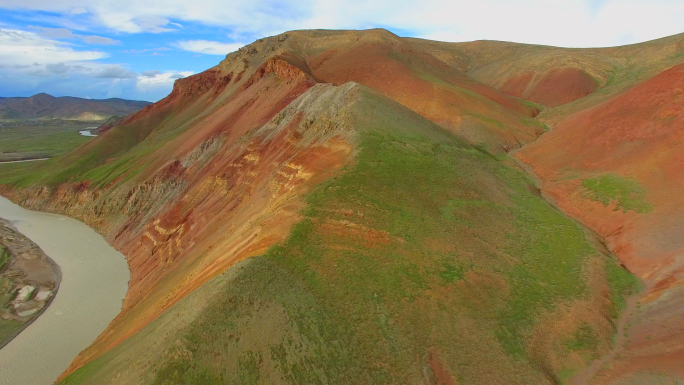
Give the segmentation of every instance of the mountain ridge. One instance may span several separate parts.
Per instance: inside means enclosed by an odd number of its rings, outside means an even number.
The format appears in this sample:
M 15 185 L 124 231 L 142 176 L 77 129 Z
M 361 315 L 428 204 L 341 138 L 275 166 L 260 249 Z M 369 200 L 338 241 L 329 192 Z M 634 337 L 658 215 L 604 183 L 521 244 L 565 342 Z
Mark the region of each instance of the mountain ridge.
M 175 81 L 171 95 L 145 108 L 69 154 L 3 180 L 3 193 L 27 207 L 73 215 L 99 230 L 129 261 L 132 279 L 122 313 L 62 377 L 65 383 L 113 382 L 204 383 L 238 378 L 243 382 L 340 383 L 349 369 L 367 383 L 557 383 L 566 381 L 615 348 L 611 341 L 629 296 L 639 291 L 639 282 L 610 255 L 625 258 L 625 248 L 608 249 L 544 200 L 534 183 L 516 165 L 513 155 L 539 168 L 547 165 L 526 154 L 564 133 L 574 140 L 557 139 L 553 161 L 563 166 L 562 143 L 573 144 L 573 151 L 592 149 L 587 120 L 565 121 L 608 103 L 620 105 L 623 96 L 681 61 L 682 35 L 595 55 L 588 50 L 497 44 L 432 42 L 401 38 L 385 30 L 362 31 L 295 31 L 259 40 L 233 53 L 205 72 Z M 569 194 L 580 202 L 560 206 L 568 215 L 585 223 L 578 214 L 587 199 L 613 210 L 626 196 L 627 217 L 649 216 L 648 204 L 658 213 L 662 204 L 649 198 L 656 185 L 619 182 L 617 199 L 599 174 L 579 177 Z M 525 91 L 565 103 L 546 107 L 501 91 L 510 79 Z M 578 70 L 600 80 L 598 88 L 575 93 Z M 540 173 L 541 189 L 548 194 L 558 182 L 554 173 Z M 611 139 L 629 155 L 634 146 L 619 136 Z M 679 303 L 667 303 L 653 311 L 684 309 Z M 509 60 L 510 50 L 532 50 L 517 53 L 526 60 Z M 589 228 L 610 239 L 602 227 L 586 222 Z M 542 85 L 547 83 L 570 85 L 558 91 Z M 633 136 L 645 135 L 643 126 L 633 126 Z M 634 297 L 651 304 L 648 291 Z M 526 83 L 515 76 L 536 72 Z M 674 366 L 664 366 L 666 375 L 677 374 Z M 669 139 L 673 133 L 662 128 L 658 134 Z M 150 359 L 140 353 L 152 345 Z M 484 57 L 476 66 L 473 51 Z
M 67 96 L 57 97 L 44 93 L 40 93 L 29 97 L 4 97 L 0 102 L 0 119 L 7 120 L 50 119 L 79 120 L 103 120 L 114 115 L 128 115 L 151 103 L 150 102 L 127 100 L 119 98 L 97 99 L 89 99 Z

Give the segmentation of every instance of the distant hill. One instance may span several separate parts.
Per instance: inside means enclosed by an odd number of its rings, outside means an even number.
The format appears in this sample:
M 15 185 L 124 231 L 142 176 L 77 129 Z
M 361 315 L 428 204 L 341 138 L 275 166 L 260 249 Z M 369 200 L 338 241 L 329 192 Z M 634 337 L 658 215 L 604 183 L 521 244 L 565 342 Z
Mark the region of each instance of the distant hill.
M 45 93 L 41 93 L 30 97 L 8 97 L 0 98 L 0 120 L 52 119 L 60 119 L 90 121 L 103 120 L 115 115 L 126 115 L 136 111 L 151 103 L 143 101 L 133 101 L 116 98 L 96 100 L 73 97 L 55 97 Z

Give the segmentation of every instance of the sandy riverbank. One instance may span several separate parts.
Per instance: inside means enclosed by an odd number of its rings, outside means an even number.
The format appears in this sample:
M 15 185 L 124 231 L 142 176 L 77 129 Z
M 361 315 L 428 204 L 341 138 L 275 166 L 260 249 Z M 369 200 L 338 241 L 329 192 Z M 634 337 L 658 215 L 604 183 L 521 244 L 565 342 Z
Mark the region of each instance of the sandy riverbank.
M 33 242 L 15 229 L 10 222 L 0 218 L 0 250 L 3 254 L 0 269 L 0 349 L 8 343 L 35 320 L 47 309 L 57 293 L 61 277 L 61 271 L 58 265 L 53 261 Z

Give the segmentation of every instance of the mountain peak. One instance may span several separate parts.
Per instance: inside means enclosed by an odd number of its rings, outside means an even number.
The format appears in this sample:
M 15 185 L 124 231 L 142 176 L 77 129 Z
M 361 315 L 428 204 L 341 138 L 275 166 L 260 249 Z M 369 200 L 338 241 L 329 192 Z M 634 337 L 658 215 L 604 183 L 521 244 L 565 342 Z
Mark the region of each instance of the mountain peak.
M 30 97 L 30 98 L 37 99 L 55 99 L 55 97 L 46 93 L 39 93 Z

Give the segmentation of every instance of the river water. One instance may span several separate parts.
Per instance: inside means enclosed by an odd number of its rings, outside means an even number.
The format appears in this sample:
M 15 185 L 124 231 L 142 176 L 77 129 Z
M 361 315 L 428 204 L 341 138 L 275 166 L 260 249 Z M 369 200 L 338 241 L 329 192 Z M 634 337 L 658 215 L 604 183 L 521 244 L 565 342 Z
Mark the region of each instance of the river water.
M 113 248 L 94 230 L 81 222 L 64 216 L 27 210 L 16 205 L 0 196 L 0 217 L 12 221 L 17 230 L 32 240 L 53 260 L 61 267 L 62 279 L 56 296 L 46 311 L 0 351 L 0 384 L 16 385 L 27 384 L 33 385 L 52 384 L 80 352 L 91 344 L 121 310 L 123 299 L 127 291 L 130 273 L 124 256 Z
M 88 127 L 88 129 L 79 131 L 79 134 L 83 136 L 93 137 L 97 137 L 97 135 L 95 134 L 93 134 L 93 130 L 97 128 L 98 127 Z

